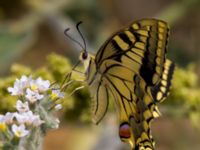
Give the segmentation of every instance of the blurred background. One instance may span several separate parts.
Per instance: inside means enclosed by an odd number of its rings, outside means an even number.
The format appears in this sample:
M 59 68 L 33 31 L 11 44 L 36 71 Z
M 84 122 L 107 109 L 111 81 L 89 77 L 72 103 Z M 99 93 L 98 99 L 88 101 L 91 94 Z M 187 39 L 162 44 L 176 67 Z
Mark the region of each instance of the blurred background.
M 134 20 L 144 18 L 156 18 L 161 19 L 169 23 L 171 31 L 168 56 L 176 63 L 177 67 L 175 72 L 171 94 L 160 107 L 163 115 L 161 118 L 155 120 L 152 125 L 153 131 L 153 135 L 156 141 L 156 148 L 159 150 L 186 150 L 191 149 L 196 150 L 200 150 L 200 88 L 199 84 L 200 66 L 200 7 L 200 0 L 123 0 L 39 0 L 35 1 L 31 0 L 0 0 L 0 104 L 0 113 L 4 113 L 7 111 L 12 111 L 15 99 L 9 96 L 6 89 L 16 78 L 23 74 L 37 76 L 39 75 L 52 81 L 62 81 L 62 79 L 79 57 L 80 48 L 71 41 L 67 39 L 63 33 L 66 28 L 70 27 L 70 35 L 79 41 L 82 42 L 75 28 L 76 22 L 83 21 L 81 29 L 87 42 L 88 51 L 95 53 L 108 37 L 119 29 L 127 25 Z M 61 125 L 59 129 L 48 133 L 44 140 L 44 150 L 115 150 L 129 150 L 128 146 L 119 141 L 117 121 L 112 105 L 103 121 L 97 126 L 91 123 L 89 109 L 90 101 L 87 88 L 77 93 L 71 98 L 65 100 L 65 106 L 63 111 L 57 115 L 60 117 Z

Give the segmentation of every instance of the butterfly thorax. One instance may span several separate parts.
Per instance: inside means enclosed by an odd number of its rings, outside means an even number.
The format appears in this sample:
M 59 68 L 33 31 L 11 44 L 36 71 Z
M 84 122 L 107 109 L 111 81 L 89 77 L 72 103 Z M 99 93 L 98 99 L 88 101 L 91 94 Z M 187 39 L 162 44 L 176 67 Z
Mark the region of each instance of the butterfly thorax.
M 80 58 L 79 58 L 82 62 L 84 67 L 84 71 L 86 79 L 86 82 L 89 83 L 93 81 L 95 77 L 96 71 L 95 57 L 91 54 L 88 53 L 84 51 L 80 54 Z

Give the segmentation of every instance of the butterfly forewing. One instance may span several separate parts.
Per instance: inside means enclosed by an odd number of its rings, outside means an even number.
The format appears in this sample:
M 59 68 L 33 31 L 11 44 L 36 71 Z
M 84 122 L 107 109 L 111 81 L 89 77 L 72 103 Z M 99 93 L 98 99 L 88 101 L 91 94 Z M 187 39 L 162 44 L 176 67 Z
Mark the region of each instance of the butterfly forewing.
M 175 66 L 173 62 L 168 59 L 166 59 L 164 66 L 164 70 L 162 75 L 161 80 L 157 85 L 151 88 L 151 92 L 153 97 L 156 102 L 162 102 L 168 95 L 170 90 L 171 84 L 171 82 Z
M 155 85 L 160 79 L 162 75 L 164 62 L 165 62 L 165 55 L 167 47 L 169 31 L 168 27 L 166 23 L 162 21 L 153 19 L 143 19 L 145 20 L 136 21 L 132 23 L 129 27 L 122 30 L 113 35 L 100 49 L 97 53 L 95 62 L 96 60 L 97 67 L 100 67 L 103 62 L 108 59 L 113 59 L 126 65 L 133 69 L 137 73 L 150 85 Z

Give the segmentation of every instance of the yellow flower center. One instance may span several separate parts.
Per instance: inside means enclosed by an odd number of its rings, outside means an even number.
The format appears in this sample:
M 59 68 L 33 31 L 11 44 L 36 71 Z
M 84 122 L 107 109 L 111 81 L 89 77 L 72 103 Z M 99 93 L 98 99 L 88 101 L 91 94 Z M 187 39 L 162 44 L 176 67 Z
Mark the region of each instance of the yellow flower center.
M 39 88 L 34 84 L 31 85 L 31 90 L 35 91 L 36 90 Z
M 4 132 L 6 131 L 7 127 L 5 123 L 0 123 L 0 130 Z
M 22 133 L 23 132 L 19 130 L 14 134 L 18 137 L 21 137 Z
M 51 93 L 51 99 L 54 99 L 58 97 L 57 93 Z

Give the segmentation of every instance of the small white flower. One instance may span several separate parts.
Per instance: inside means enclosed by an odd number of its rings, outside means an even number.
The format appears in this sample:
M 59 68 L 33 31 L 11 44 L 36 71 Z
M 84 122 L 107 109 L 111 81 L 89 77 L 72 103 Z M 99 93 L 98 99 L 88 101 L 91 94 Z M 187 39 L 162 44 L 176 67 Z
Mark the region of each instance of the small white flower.
M 33 121 L 34 117 L 34 116 L 32 111 L 27 111 L 29 112 L 20 113 L 16 113 L 15 117 L 16 117 L 17 122 L 20 124 L 24 124 L 31 125 Z
M 12 96 L 17 95 L 23 95 L 23 90 L 19 87 L 16 86 L 12 87 L 8 87 L 7 91 L 8 90 L 9 93 L 10 91 L 11 95 L 14 95 Z
M 17 112 L 15 116 L 18 123 L 19 124 L 25 124 L 29 126 L 31 125 L 35 127 L 37 127 L 41 125 L 41 124 L 45 122 L 39 118 L 41 117 L 38 115 L 34 115 L 32 111 L 27 111 L 29 112 L 20 113 L 20 114 L 18 113 Z
M 25 87 L 26 89 L 29 85 L 29 81 L 31 80 L 31 77 L 28 78 L 28 77 L 24 75 L 20 78 L 22 79 L 16 79 L 16 80 L 13 87 L 8 87 L 8 92 L 10 92 L 12 96 L 13 94 L 14 96 L 17 95 L 19 96 L 24 94 Z
M 37 102 L 35 101 L 40 100 L 45 96 L 41 94 L 40 94 L 36 91 L 32 91 L 32 90 L 28 88 L 26 91 L 26 95 L 25 96 L 28 100 L 29 101 L 32 103 Z
M 62 98 L 64 98 L 64 92 L 62 92 L 58 89 L 53 89 L 51 95 L 50 94 L 51 99 Z
M 22 114 L 25 116 L 26 116 L 26 124 L 31 125 L 33 122 L 35 116 L 32 111 L 28 111 L 28 112 Z
M 5 116 L 4 115 L 0 115 L 0 124 L 5 124 Z
M 15 124 L 13 124 L 12 127 L 12 131 L 16 137 L 20 138 L 25 136 L 29 134 L 29 130 L 27 130 L 26 131 L 25 126 L 26 125 L 22 124 L 18 126 Z
M 31 79 L 32 81 L 32 76 L 26 77 L 28 76 L 23 75 L 22 76 L 19 81 L 20 81 L 23 86 L 24 88 L 25 86 L 25 88 L 29 86 L 30 84 L 29 83 Z
M 29 107 L 28 102 L 24 102 L 24 103 L 20 100 L 18 100 L 16 104 L 16 109 L 21 113 L 29 111 Z
M 48 80 L 44 80 L 40 77 L 35 80 L 33 80 L 30 82 L 30 86 L 31 90 L 40 92 L 44 92 L 48 90 L 50 86 L 50 81 Z
M 44 123 L 44 121 L 40 119 L 40 116 L 38 115 L 36 115 L 33 117 L 32 124 L 34 127 L 37 127 Z
M 16 113 L 15 116 L 16 119 L 18 124 L 25 124 L 29 118 L 28 117 L 26 114 L 28 113 L 26 112 L 24 113 Z
M 13 123 L 13 119 L 14 119 L 16 113 L 13 113 L 7 112 L 4 117 L 4 120 L 6 124 L 12 124 Z
M 40 77 L 41 78 L 36 79 L 36 82 L 38 86 L 39 90 L 39 91 L 44 92 L 42 91 L 47 91 L 49 89 L 50 85 L 50 81 L 48 80 L 44 80 Z
M 5 116 L 0 114 L 0 123 L 4 122 L 4 118 Z
M 7 127 L 6 123 L 5 122 L 5 116 L 4 115 L 0 115 L 0 131 L 4 131 L 2 132 L 6 131 Z
M 59 110 L 62 109 L 62 105 L 61 104 L 57 104 L 55 107 L 55 110 Z

